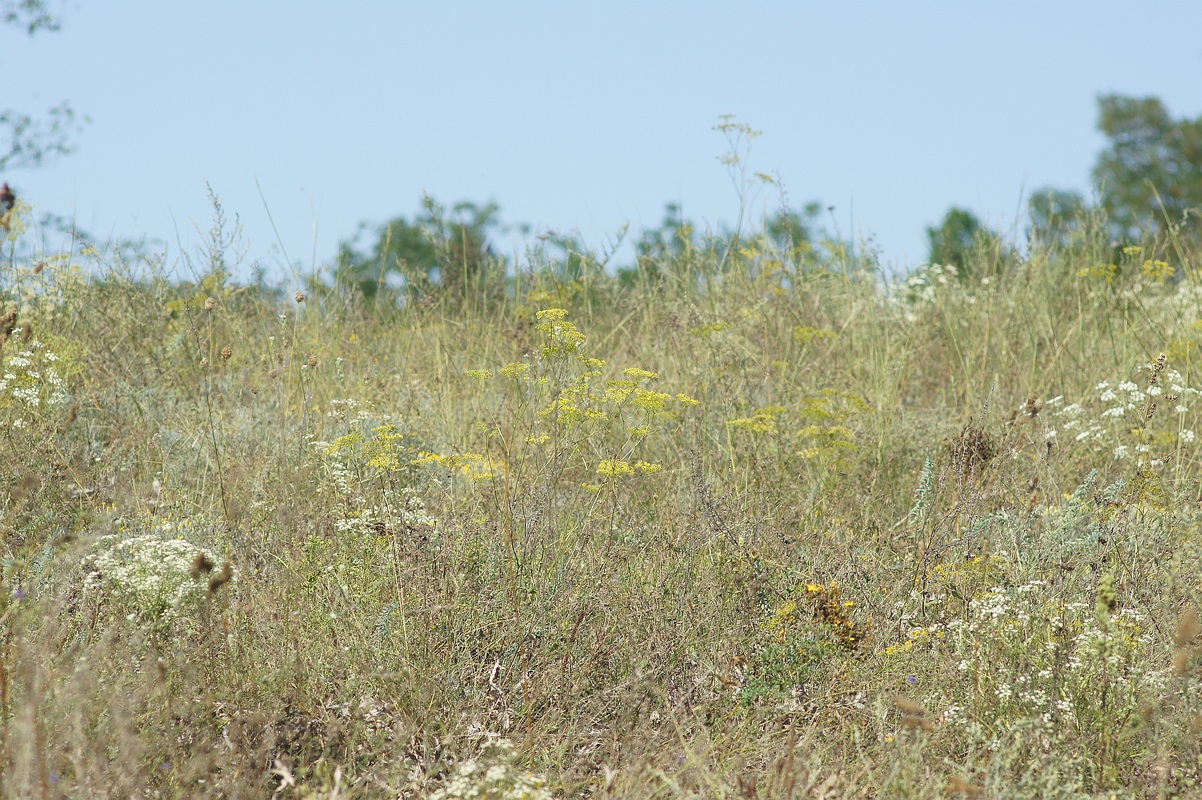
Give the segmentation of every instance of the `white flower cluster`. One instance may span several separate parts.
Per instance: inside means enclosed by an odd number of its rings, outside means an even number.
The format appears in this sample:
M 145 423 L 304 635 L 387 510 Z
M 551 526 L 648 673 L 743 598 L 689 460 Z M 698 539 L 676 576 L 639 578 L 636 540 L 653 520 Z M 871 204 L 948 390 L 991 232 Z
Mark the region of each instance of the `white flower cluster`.
M 208 573 L 218 563 L 212 554 L 182 539 L 167 538 L 160 529 L 147 534 L 125 537 L 118 535 L 105 535 L 98 540 L 93 552 L 83 558 L 81 565 L 87 573 L 85 587 L 121 599 L 131 607 L 130 618 L 153 622 L 168 621 L 175 618 L 204 597 L 208 589 Z
M 1189 411 L 1189 401 L 1199 396 L 1202 392 L 1189 386 L 1179 371 L 1171 368 L 1161 379 L 1159 383 L 1144 390 L 1130 380 L 1124 381 L 1112 387 L 1108 381 L 1101 381 L 1095 388 L 1099 401 L 1111 405 L 1101 413 L 1103 417 L 1120 418 L 1129 412 L 1143 408 L 1148 401 L 1161 402 L 1158 398 L 1167 395 L 1163 385 L 1166 381 L 1168 385 L 1167 396 L 1172 398 L 1174 413 L 1183 414 Z
M 551 800 L 554 796 L 546 787 L 547 780 L 543 777 L 517 768 L 508 763 L 512 757 L 512 745 L 508 740 L 500 739 L 489 744 L 485 749 L 483 761 L 468 760 L 459 763 L 445 785 L 431 796 L 431 800 Z
M 362 409 L 362 403 L 354 398 L 332 399 L 328 405 L 327 416 L 335 420 L 347 420 L 352 418 L 358 421 L 363 422 L 371 418 L 367 411 Z
M 914 303 L 929 303 L 934 301 L 939 288 L 947 285 L 958 276 L 958 271 L 954 265 L 931 264 L 917 269 L 904 280 L 901 285 L 901 294 Z
M 1196 437 L 1193 429 L 1186 427 L 1185 415 L 1190 412 L 1192 403 L 1202 392 L 1189 386 L 1181 373 L 1174 368 L 1162 374 L 1157 384 L 1143 390 L 1132 380 L 1117 382 L 1101 381 L 1094 388 L 1094 396 L 1081 403 L 1064 404 L 1064 398 L 1058 395 L 1044 404 L 1059 423 L 1048 432 L 1053 439 L 1059 434 L 1071 436 L 1073 441 L 1096 445 L 1107 443 L 1114 460 L 1123 460 L 1135 455 L 1142 458 L 1152 450 L 1145 441 L 1123 441 L 1133 430 L 1142 428 L 1145 421 L 1142 417 L 1154 402 L 1161 410 L 1157 414 L 1168 413 L 1177 414 L 1176 439 L 1182 445 L 1192 444 Z M 1159 465 L 1160 459 L 1152 459 L 1152 466 Z
M 369 503 L 362 483 L 353 475 L 345 453 L 331 452 L 331 442 L 311 439 L 308 445 L 320 459 L 330 486 L 340 501 L 334 508 L 336 529 L 341 533 L 373 534 L 389 524 L 399 529 L 437 528 L 437 519 L 427 512 L 424 501 L 416 489 L 408 488 L 395 489 L 391 487 L 384 490 L 384 503 Z M 332 410 L 328 413 L 342 419 L 350 411 L 358 407 L 358 401 L 348 399 L 331 401 Z M 359 411 L 355 418 L 360 421 L 368 417 L 365 411 Z
M 1078 707 L 1087 707 L 1104 669 L 1114 678 L 1126 668 L 1127 691 L 1134 697 L 1140 688 L 1160 686 L 1165 679 L 1164 671 L 1135 656 L 1152 648 L 1154 641 L 1147 619 L 1136 609 L 1124 608 L 1115 613 L 1108 624 L 1098 623 L 1093 608 L 1085 603 L 1054 604 L 1046 600 L 1047 584 L 1039 579 L 1014 587 L 995 587 L 970 603 L 968 618 L 949 621 L 945 627 L 961 656 L 957 665 L 961 673 L 977 673 L 998 702 L 997 710 L 1049 721 L 1051 712 L 1072 719 Z M 1059 683 L 1054 709 L 1049 688 Z M 1135 673 L 1130 670 L 1131 663 L 1144 663 L 1146 668 Z M 994 648 L 981 648 L 981 642 L 993 642 Z
M 370 531 L 377 531 L 391 520 L 398 522 L 402 528 L 410 530 L 417 528 L 434 528 L 437 524 L 437 519 L 427 512 L 424 501 L 414 489 L 406 488 L 399 491 L 396 505 L 389 508 L 382 508 L 377 505 L 361 507 L 357 509 L 342 507 L 336 509 L 337 518 L 335 522 L 336 529 L 343 533 L 366 533 Z
M 44 349 L 44 345 L 36 339 L 32 339 L 25 350 L 6 359 L 0 372 L 0 409 L 7 407 L 18 410 L 11 423 L 16 428 L 28 427 L 28 416 L 36 415 L 46 409 L 65 404 L 68 399 L 65 383 L 55 366 L 59 356 Z

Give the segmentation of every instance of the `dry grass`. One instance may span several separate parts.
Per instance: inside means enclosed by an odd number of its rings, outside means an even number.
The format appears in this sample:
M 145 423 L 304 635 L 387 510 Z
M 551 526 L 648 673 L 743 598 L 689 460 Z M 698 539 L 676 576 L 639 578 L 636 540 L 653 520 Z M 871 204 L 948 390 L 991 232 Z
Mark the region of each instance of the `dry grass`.
M 1190 797 L 1202 790 L 1199 598 L 1198 346 L 1202 339 L 1195 253 L 1163 253 L 1186 277 L 1178 283 L 1122 263 L 1117 271 L 1092 269 L 1111 255 L 1095 236 L 1062 248 L 1038 247 L 1020 264 L 962 280 L 933 269 L 888 286 L 870 269 L 795 263 L 757 239 L 732 252 L 691 248 L 627 288 L 592 268 L 570 282 L 545 269 L 520 283 L 414 298 L 400 311 L 315 285 L 296 295 L 231 282 L 219 228 L 198 278 L 181 283 L 86 253 L 31 261 L 7 256 L 0 275 L 5 383 L 0 387 L 2 586 L 0 597 L 0 786 L 7 797 L 659 797 Z

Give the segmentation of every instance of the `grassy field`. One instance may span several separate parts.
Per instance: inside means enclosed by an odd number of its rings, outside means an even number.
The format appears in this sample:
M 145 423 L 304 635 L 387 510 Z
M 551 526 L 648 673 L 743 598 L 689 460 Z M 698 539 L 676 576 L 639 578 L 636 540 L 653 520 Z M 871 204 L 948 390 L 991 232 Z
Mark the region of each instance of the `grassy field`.
M 752 234 L 733 246 L 684 243 L 622 283 L 586 257 L 572 279 L 535 257 L 516 279 L 483 276 L 398 303 L 310 283 L 282 290 L 233 282 L 234 256 L 221 230 L 179 281 L 152 265 L 79 252 L 15 258 L 13 224 L 0 265 L 0 485 L 3 570 L 0 597 L 0 786 L 5 797 L 870 798 L 1198 797 L 1202 787 L 1201 465 L 1195 440 L 1202 410 L 1200 257 L 1178 243 L 1116 251 L 1087 223 L 1076 234 L 1014 253 L 981 250 L 962 275 L 937 266 L 887 281 L 869 254 L 853 267 L 839 247 L 786 249 Z

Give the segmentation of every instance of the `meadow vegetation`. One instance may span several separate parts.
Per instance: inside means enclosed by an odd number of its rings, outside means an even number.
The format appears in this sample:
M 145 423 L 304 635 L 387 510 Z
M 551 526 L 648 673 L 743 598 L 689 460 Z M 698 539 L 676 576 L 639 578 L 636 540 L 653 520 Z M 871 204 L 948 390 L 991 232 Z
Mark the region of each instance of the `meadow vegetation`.
M 219 212 L 208 249 L 172 278 L 159 264 L 90 250 L 20 255 L 21 207 L 10 217 L 0 269 L 0 556 L 0 786 L 5 797 L 871 798 L 1197 796 L 1202 789 L 1202 492 L 1195 434 L 1202 424 L 1202 265 L 1197 248 L 1170 231 L 1118 248 L 1097 216 L 1006 250 L 981 242 L 958 269 L 935 264 L 891 279 L 868 254 L 757 233 L 678 241 L 648 254 L 620 280 L 586 252 L 559 261 L 534 252 L 518 271 L 460 270 L 460 278 L 365 294 L 316 279 L 285 289 L 233 280 L 235 250 Z

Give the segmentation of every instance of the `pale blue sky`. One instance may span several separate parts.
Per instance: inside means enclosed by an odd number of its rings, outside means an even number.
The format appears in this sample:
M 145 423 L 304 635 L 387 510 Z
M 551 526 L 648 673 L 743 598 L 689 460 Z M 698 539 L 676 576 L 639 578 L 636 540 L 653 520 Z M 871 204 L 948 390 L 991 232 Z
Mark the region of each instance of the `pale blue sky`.
M 732 114 L 764 132 L 749 154 L 750 170 L 780 174 L 793 205 L 815 199 L 832 206 L 841 230 L 863 236 L 872 235 L 892 268 L 912 267 L 925 256 L 924 226 L 936 223 L 951 204 L 967 206 L 992 225 L 1009 230 L 1027 192 L 1048 184 L 1088 191 L 1090 168 L 1103 139 L 1095 130 L 1095 95 L 1107 92 L 1160 95 L 1176 117 L 1202 115 L 1202 2 L 1084 0 L 911 2 L 578 2 L 273 2 L 68 0 L 62 32 L 26 37 L 13 27 L 0 28 L 0 107 L 36 112 L 66 99 L 93 121 L 78 140 L 78 152 L 42 168 L 3 175 L 43 211 L 69 216 L 97 237 L 143 238 L 192 251 L 209 225 L 205 180 L 243 223 L 249 256 L 280 276 L 286 265 L 255 183 L 260 186 L 292 263 L 326 263 L 359 223 L 417 211 L 423 190 L 446 202 L 496 199 L 506 221 L 580 233 L 595 247 L 623 224 L 656 226 L 666 201 L 682 203 L 686 216 L 711 225 L 734 220 L 739 203 L 724 167 L 716 160 L 726 146 L 713 128 L 721 114 Z

